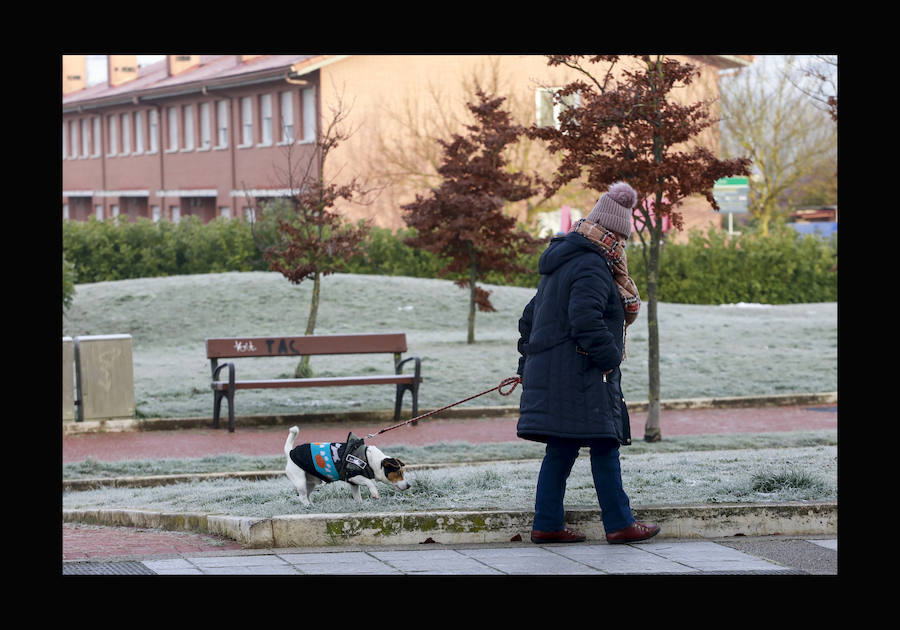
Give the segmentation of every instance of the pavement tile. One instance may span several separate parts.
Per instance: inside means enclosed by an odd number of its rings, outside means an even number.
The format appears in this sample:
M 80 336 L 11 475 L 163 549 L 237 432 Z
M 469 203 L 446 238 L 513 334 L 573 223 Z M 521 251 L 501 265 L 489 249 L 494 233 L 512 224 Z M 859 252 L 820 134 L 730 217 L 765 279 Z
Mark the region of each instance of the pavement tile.
M 838 551 L 838 543 L 837 539 L 808 539 L 807 542 L 818 545 L 825 548 L 835 550 L 833 551 Z
M 186 558 L 192 564 L 202 569 L 221 568 L 256 567 L 264 566 L 268 567 L 284 565 L 287 566 L 287 562 L 275 555 L 266 554 L 264 555 L 250 555 L 228 556 L 206 557 L 198 557 Z
M 670 574 L 697 573 L 697 569 L 664 558 L 636 547 L 625 545 L 594 545 L 588 546 L 574 545 L 569 547 L 554 549 L 556 553 L 605 573 L 616 574 Z
M 734 549 L 712 542 L 682 542 L 678 543 L 646 543 L 641 545 L 641 549 L 671 561 L 703 571 L 716 571 L 720 572 L 747 571 L 786 570 L 786 568 L 757 558 Z
M 328 552 L 322 553 L 312 552 L 310 553 L 283 553 L 278 556 L 305 574 L 336 575 L 362 575 L 399 573 L 399 571 L 364 552 Z
M 464 555 L 455 550 L 425 550 L 421 551 L 399 551 L 371 552 L 372 556 L 394 568 L 408 574 L 493 574 L 499 572 Z
M 197 568 L 188 561 L 180 558 L 175 559 L 146 560 L 142 563 L 154 572 L 177 570 Z
M 277 554 L 278 557 L 291 564 L 338 564 L 361 563 L 373 560 L 371 556 L 364 552 L 312 552 L 308 553 L 281 553 Z
M 295 566 L 287 565 L 277 566 L 271 565 L 266 566 L 239 566 L 217 567 L 207 567 L 201 570 L 204 575 L 299 575 L 300 573 Z
M 596 570 L 590 567 L 540 547 L 530 548 L 477 549 L 459 550 L 465 555 L 499 571 L 509 574 L 556 575 L 571 574 L 597 574 Z

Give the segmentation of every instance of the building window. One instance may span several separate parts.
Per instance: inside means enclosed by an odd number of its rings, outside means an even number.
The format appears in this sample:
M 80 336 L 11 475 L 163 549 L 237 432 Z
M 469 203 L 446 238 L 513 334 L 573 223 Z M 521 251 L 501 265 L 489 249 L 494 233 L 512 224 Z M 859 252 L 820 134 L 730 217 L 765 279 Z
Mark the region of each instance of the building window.
M 68 221 L 69 217 L 69 208 L 68 204 L 63 204 L 63 219 Z
M 280 97 L 281 136 L 282 143 L 292 143 L 294 139 L 294 129 L 293 96 L 293 92 L 281 92 Z
M 112 205 L 111 208 L 112 216 L 114 217 L 118 217 L 119 215 L 119 206 L 117 205 Z
M 220 207 L 220 216 L 223 218 L 230 219 L 231 217 L 231 209 L 230 207 L 226 207 L 222 206 L 224 207 Z
M 98 115 L 92 118 L 92 125 L 93 129 L 92 134 L 92 140 L 93 146 L 92 157 L 99 157 L 101 153 L 101 119 Z
M 121 115 L 122 139 L 122 155 L 128 155 L 131 151 L 131 120 L 129 112 Z
M 82 148 L 81 152 L 83 157 L 90 157 L 90 131 L 89 127 L 90 123 L 89 119 L 86 118 L 81 120 L 81 134 Z
M 135 114 L 135 154 L 141 154 L 144 152 L 144 111 L 137 111 Z
M 167 110 L 168 142 L 167 152 L 178 151 L 178 109 L 175 107 L 169 107 Z
M 272 100 L 270 94 L 264 94 L 260 96 L 261 135 L 261 146 L 268 146 L 272 144 Z
M 191 105 L 185 105 L 183 108 L 184 132 L 184 150 L 189 151 L 194 149 L 195 143 L 194 123 L 193 106 Z
M 201 103 L 200 108 L 200 148 L 207 151 L 211 146 L 211 128 L 210 107 L 209 103 Z
M 536 123 L 538 127 L 552 127 L 559 128 L 559 116 L 562 111 L 570 107 L 578 107 L 581 103 L 581 97 L 580 93 L 570 94 L 563 97 L 560 102 L 555 99 L 555 93 L 562 88 L 538 88 L 535 94 L 536 116 Z
M 315 92 L 315 88 L 307 88 L 302 91 L 302 140 L 305 142 L 313 142 L 316 138 L 316 113 Z
M 248 97 L 243 97 L 241 100 L 241 118 L 242 122 L 241 135 L 241 143 L 243 147 L 252 145 L 253 137 L 253 125 L 252 98 Z
M 99 205 L 95 205 L 95 215 L 96 219 L 102 221 L 103 219 L 103 208 L 102 204 L 97 204 Z
M 228 146 L 228 131 L 229 127 L 228 110 L 228 102 L 225 100 L 221 100 L 216 103 L 217 111 L 216 117 L 217 123 L 217 147 L 224 148 Z
M 160 206 L 156 205 L 152 205 L 151 210 L 152 222 L 158 222 L 161 218 L 161 213 Z
M 171 206 L 170 210 L 171 210 L 172 223 L 179 223 L 180 219 L 180 210 L 179 206 Z
M 69 125 L 68 122 L 63 122 L 62 127 L 62 158 L 65 159 L 68 157 L 68 129 Z
M 159 129 L 158 112 L 155 110 L 149 110 L 148 114 L 149 132 L 149 143 L 150 153 L 155 153 L 158 151 L 159 135 Z
M 70 121 L 71 129 L 71 140 L 70 151 L 71 149 L 70 157 L 77 158 L 79 154 L 79 129 L 77 120 Z
M 109 141 L 108 148 L 108 152 L 107 157 L 114 157 L 118 152 L 118 138 L 117 127 L 118 129 L 117 118 L 115 115 L 107 116 Z

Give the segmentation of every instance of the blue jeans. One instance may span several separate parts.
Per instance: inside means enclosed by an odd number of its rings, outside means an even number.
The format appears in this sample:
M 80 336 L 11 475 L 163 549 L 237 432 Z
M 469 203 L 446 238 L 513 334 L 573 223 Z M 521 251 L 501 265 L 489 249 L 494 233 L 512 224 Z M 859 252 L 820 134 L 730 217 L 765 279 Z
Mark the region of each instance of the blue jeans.
M 565 529 L 564 517 L 565 513 L 563 505 L 567 480 L 579 452 L 579 442 L 550 438 L 547 445 L 537 484 L 533 530 L 549 532 L 558 531 Z M 590 458 L 592 475 L 606 533 L 629 527 L 635 520 L 630 508 L 629 498 L 623 489 L 619 459 L 619 444 L 614 440 L 596 440 L 590 447 Z

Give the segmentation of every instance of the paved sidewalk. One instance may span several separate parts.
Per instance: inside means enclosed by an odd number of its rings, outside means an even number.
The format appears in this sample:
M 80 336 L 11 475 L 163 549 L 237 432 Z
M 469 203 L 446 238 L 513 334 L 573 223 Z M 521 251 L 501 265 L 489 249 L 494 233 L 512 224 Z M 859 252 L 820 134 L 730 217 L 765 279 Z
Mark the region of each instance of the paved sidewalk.
M 597 541 L 560 545 L 535 545 L 529 542 L 502 544 L 463 545 L 436 545 L 350 549 L 282 549 L 248 552 L 185 554 L 174 557 L 122 560 L 99 563 L 71 562 L 63 564 L 63 575 L 133 574 L 156 575 L 328 575 L 332 576 L 417 575 L 782 575 L 837 575 L 837 540 L 833 538 L 798 538 L 766 537 L 741 541 L 685 540 L 635 543 L 631 545 L 612 545 Z

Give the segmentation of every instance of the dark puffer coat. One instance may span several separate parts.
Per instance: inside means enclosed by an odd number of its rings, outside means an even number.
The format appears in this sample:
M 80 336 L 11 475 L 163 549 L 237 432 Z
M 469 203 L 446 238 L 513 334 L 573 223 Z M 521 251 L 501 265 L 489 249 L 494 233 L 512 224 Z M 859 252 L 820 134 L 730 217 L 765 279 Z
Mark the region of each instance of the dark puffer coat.
M 520 438 L 543 442 L 550 436 L 578 439 L 585 445 L 595 438 L 612 438 L 623 444 L 631 444 L 629 416 L 622 393 L 620 365 L 623 351 L 624 309 L 607 260 L 591 241 L 576 232 L 553 239 L 539 261 L 539 270 L 542 276 L 536 295 L 526 307 L 519 322 L 520 339 L 518 345 L 521 355 L 518 368 L 523 387 L 517 433 Z

